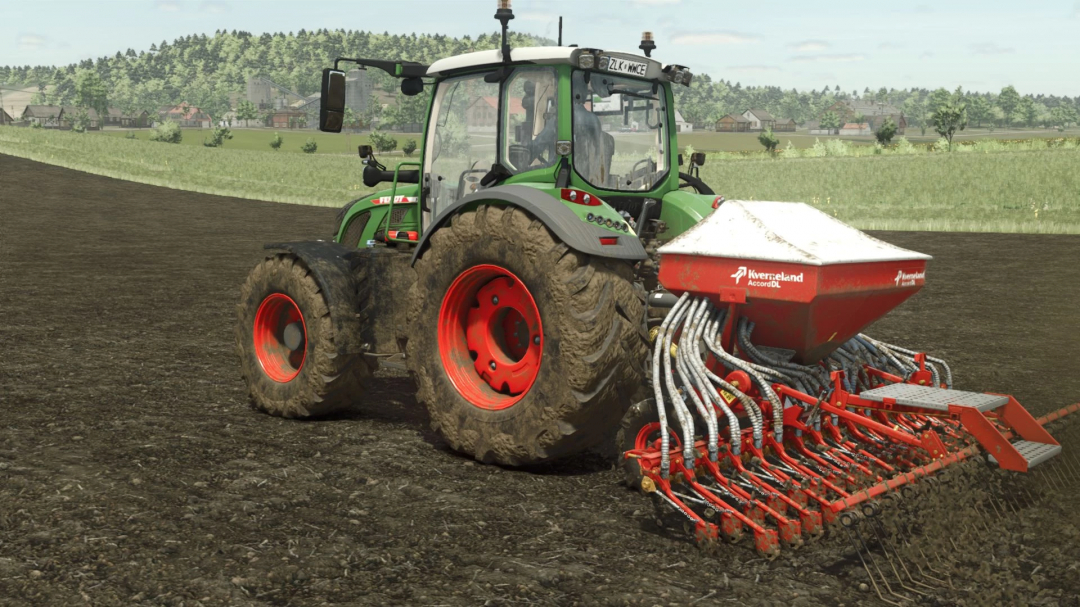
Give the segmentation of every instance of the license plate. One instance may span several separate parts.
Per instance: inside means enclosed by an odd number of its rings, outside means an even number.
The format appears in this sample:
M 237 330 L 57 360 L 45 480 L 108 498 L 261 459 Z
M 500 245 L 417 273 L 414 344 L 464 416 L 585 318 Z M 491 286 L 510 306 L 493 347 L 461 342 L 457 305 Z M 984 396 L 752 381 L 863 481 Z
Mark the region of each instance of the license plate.
M 611 72 L 619 73 L 639 77 L 645 77 L 647 68 L 647 64 L 641 62 L 618 58 L 611 57 L 608 63 L 607 70 Z

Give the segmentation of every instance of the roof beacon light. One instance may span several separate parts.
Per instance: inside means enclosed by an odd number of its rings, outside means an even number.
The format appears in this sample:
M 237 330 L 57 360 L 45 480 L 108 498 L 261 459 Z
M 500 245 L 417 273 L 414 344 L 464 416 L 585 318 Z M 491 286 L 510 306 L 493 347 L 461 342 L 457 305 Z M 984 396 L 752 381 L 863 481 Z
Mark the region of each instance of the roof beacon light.
M 653 33 L 650 31 L 643 31 L 641 42 L 638 48 L 642 50 L 646 57 L 651 57 L 651 52 L 656 49 L 656 45 L 654 41 Z
M 501 53 L 504 64 L 511 62 L 510 55 L 510 49 L 508 41 L 508 22 L 515 18 L 511 8 L 511 0 L 497 0 L 497 10 L 494 16 L 501 24 L 502 36 Z

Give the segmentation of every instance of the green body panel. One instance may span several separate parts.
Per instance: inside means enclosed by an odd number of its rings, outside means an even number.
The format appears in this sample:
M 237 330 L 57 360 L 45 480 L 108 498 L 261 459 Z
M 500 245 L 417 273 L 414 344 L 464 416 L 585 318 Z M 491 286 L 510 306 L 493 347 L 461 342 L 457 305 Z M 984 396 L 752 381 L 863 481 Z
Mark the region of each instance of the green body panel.
M 568 187 L 585 192 L 602 200 L 607 196 L 616 196 L 624 200 L 629 198 L 658 199 L 663 200 L 661 218 L 667 225 L 667 230 L 659 236 L 666 240 L 674 237 L 688 229 L 710 212 L 713 197 L 694 194 L 679 190 L 678 163 L 678 147 L 673 93 L 669 82 L 659 86 L 667 105 L 667 148 L 662 151 L 668 158 L 669 173 L 653 190 L 646 192 L 633 192 L 604 190 L 590 185 L 573 168 L 573 156 L 568 157 L 571 169 Z M 362 213 L 371 213 L 358 245 L 363 247 L 384 225 L 390 205 L 376 202 L 381 198 L 396 196 L 418 196 L 419 184 L 401 184 L 363 198 L 351 207 L 338 228 L 335 240 L 340 242 L 350 221 Z M 617 211 L 606 203 L 595 206 L 587 206 L 562 200 L 560 191 L 555 185 L 560 163 L 555 166 L 521 173 L 506 179 L 501 183 L 527 186 L 543 190 L 559 202 L 570 208 L 584 223 L 590 214 L 620 223 L 624 221 Z M 571 79 L 573 67 L 569 65 L 555 66 L 558 77 L 558 113 L 557 140 L 573 141 Z M 408 208 L 402 221 L 391 226 L 391 230 L 420 231 L 420 213 L 418 203 L 394 203 L 393 208 Z M 424 143 L 420 149 L 419 163 L 423 165 L 434 94 L 425 121 Z M 614 234 L 628 234 L 622 230 L 593 222 Z M 475 71 L 491 71 L 489 67 Z
M 657 235 L 660 240 L 669 240 L 683 233 L 713 211 L 712 204 L 716 197 L 712 195 L 703 195 L 681 190 L 676 190 L 665 195 L 662 200 L 660 219 L 667 225 L 667 230 Z
M 382 229 L 385 225 L 387 213 L 390 209 L 390 204 L 378 202 L 391 196 L 392 188 L 379 191 L 360 199 L 353 204 L 338 227 L 334 242 L 341 242 L 348 225 L 355 218 L 364 213 L 371 213 L 370 217 L 359 240 L 359 246 L 363 247 L 368 240 L 373 240 L 376 232 Z M 406 213 L 401 222 L 392 224 L 390 230 L 419 231 L 419 208 L 417 203 L 398 203 L 393 205 L 394 210 L 401 209 L 406 209 Z M 418 184 L 403 184 L 398 186 L 396 196 L 408 197 L 417 195 L 419 188 Z

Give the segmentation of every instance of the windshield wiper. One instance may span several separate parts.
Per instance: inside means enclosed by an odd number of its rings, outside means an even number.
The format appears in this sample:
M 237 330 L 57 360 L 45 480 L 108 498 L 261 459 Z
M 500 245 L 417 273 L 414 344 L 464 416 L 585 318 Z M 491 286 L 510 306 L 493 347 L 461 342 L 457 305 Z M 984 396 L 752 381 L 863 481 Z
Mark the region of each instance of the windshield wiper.
M 611 94 L 623 94 L 628 96 L 650 100 L 659 100 L 656 96 L 627 89 L 612 88 L 608 91 L 610 95 Z

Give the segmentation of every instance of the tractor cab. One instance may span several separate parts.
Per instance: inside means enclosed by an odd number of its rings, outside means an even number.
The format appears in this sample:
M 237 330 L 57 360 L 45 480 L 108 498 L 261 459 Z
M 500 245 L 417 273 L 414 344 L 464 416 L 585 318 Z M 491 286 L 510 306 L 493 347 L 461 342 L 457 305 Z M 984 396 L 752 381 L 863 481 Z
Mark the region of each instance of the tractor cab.
M 514 16 L 501 2 L 495 17 L 503 24 L 503 47 L 441 59 L 429 65 L 361 59 L 339 59 L 334 69 L 325 69 L 320 126 L 323 131 L 339 132 L 345 109 L 344 72 L 336 68 L 341 61 L 379 68 L 401 79 L 401 91 L 406 94 L 430 93 L 431 98 L 419 161 L 400 162 L 396 170 L 389 170 L 375 159 L 369 147 L 362 146 L 365 186 L 391 183 L 391 189 L 372 198 L 393 205 L 415 203 L 415 211 L 370 213 L 349 232 L 351 214 L 364 212 L 363 205 L 344 212 L 337 240 L 351 247 L 394 240 L 390 232 L 421 236 L 435 226 L 439 217 L 466 199 L 497 187 L 519 184 L 546 191 L 552 203 L 570 206 L 580 220 L 625 233 L 637 234 L 646 219 L 663 220 L 669 195 L 689 185 L 705 196 L 713 192 L 689 174 L 679 174 L 672 85 L 688 86 L 693 76 L 684 66 L 665 65 L 650 57 L 655 46 L 650 32 L 643 34 L 639 54 L 570 46 L 510 48 L 506 40 L 506 23 Z M 712 210 L 713 198 L 682 198 L 673 201 L 669 224 L 690 226 Z M 603 213 L 581 212 L 579 200 L 561 200 L 564 190 L 578 191 Z M 399 218 L 405 230 L 391 230 Z M 367 221 L 377 215 L 382 221 Z

